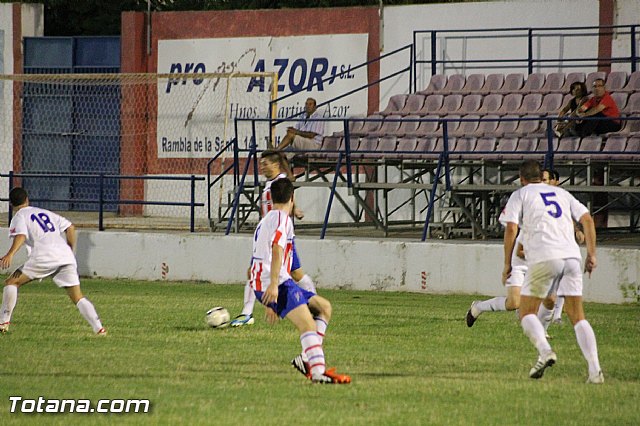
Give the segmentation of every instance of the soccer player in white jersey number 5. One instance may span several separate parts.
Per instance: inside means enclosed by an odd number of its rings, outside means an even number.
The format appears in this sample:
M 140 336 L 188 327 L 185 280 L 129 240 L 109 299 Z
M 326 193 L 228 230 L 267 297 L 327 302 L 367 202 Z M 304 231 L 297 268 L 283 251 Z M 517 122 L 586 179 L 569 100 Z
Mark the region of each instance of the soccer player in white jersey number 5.
M 293 205 L 293 184 L 287 179 L 276 179 L 271 186 L 273 207 L 258 224 L 254 234 L 252 257 L 250 272 L 250 281 L 257 299 L 266 306 L 267 322 L 274 324 L 278 318 L 287 318 L 299 331 L 302 350 L 306 360 L 300 355 L 296 356 L 292 362 L 293 366 L 315 383 L 350 383 L 351 379 L 346 375 L 336 373 L 335 369 L 326 369 L 323 347 L 323 337 L 330 319 L 332 310 L 330 302 L 324 298 L 301 288 L 290 277 L 292 246 L 294 235 L 293 225 L 290 216 Z
M 557 295 L 565 297 L 565 309 L 574 328 L 578 344 L 588 364 L 588 383 L 603 384 L 604 378 L 599 363 L 596 339 L 592 327 L 585 318 L 582 301 L 583 281 L 580 250 L 575 240 L 573 218 L 583 226 L 587 251 L 584 270 L 590 274 L 596 267 L 596 238 L 594 222 L 586 207 L 565 190 L 542 183 L 540 166 L 537 161 L 525 161 L 520 168 L 520 180 L 523 186 L 512 194 L 500 217 L 500 221 L 505 227 L 503 284 L 509 278 L 512 269 L 511 260 L 519 227 L 528 268 L 521 294 L 520 313 L 521 324 L 525 333 L 538 351 L 538 360 L 529 373 L 531 378 L 538 379 L 542 377 L 546 368 L 556 364 L 557 357 L 545 336 L 544 328 L 537 315 L 542 299 L 557 290 Z
M 84 297 L 81 291 L 75 255 L 76 239 L 75 226 L 65 218 L 47 210 L 30 206 L 27 192 L 21 188 L 14 188 L 10 193 L 10 202 L 16 212 L 11 221 L 9 235 L 13 240 L 10 249 L 0 260 L 0 268 L 5 269 L 10 267 L 13 257 L 22 246 L 26 244 L 28 258 L 25 264 L 16 270 L 5 280 L 0 315 L 0 332 L 8 331 L 13 311 L 16 305 L 19 287 L 36 279 L 41 279 L 51 276 L 57 286 L 65 289 L 70 298 L 97 335 L 107 334 L 92 303 Z

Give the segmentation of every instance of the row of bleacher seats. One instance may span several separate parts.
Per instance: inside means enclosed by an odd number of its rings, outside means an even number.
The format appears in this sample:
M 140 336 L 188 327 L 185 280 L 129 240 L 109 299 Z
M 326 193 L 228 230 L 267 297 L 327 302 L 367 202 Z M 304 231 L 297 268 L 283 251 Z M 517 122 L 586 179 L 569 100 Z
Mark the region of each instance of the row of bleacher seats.
M 570 84 L 578 81 L 586 83 L 587 88 L 591 88 L 593 81 L 599 78 L 606 80 L 606 89 L 610 92 L 628 92 L 640 91 L 640 71 L 635 71 L 629 75 L 626 71 L 613 71 L 608 74 L 604 72 L 592 72 L 588 74 L 581 72 L 573 72 L 566 74 L 562 72 L 546 73 L 532 73 L 527 78 L 521 73 L 502 74 L 498 73 L 485 75 L 481 74 L 471 74 L 466 77 L 460 73 L 449 76 L 438 74 L 432 76 L 428 86 L 423 90 L 416 92 L 424 95 L 435 94 L 447 95 L 452 94 L 459 94 L 520 93 L 524 94 L 533 93 L 569 93 Z
M 520 160 L 531 156 L 542 157 L 549 151 L 547 138 L 510 136 L 501 138 L 491 137 L 465 137 L 448 137 L 449 160 Z M 555 160 L 596 161 L 616 160 L 629 161 L 640 161 L 640 136 L 628 137 L 616 134 L 611 134 L 607 137 L 600 136 L 553 138 L 552 145 Z M 368 136 L 361 139 L 350 139 L 350 146 L 353 157 L 375 159 L 417 159 L 436 160 L 444 150 L 444 139 L 440 137 L 423 137 L 407 136 L 403 137 L 387 136 L 380 137 Z M 336 158 L 338 152 L 344 150 L 345 138 L 338 136 L 324 137 L 321 152 L 313 156 L 323 158 Z
M 472 94 L 466 95 L 456 94 L 446 95 L 434 94 L 430 95 L 416 94 L 405 95 L 407 94 L 393 95 L 390 99 L 386 108 L 373 114 L 370 118 L 380 118 L 388 116 L 407 116 L 411 115 L 424 116 L 428 115 L 445 116 L 452 114 L 508 115 L 514 114 L 522 116 L 529 115 L 541 116 L 550 115 L 556 115 L 560 108 L 568 103 L 572 97 L 570 94 L 551 93 L 544 95 L 540 93 L 534 93 L 524 94 L 518 93 L 498 94 L 494 93 L 489 95 Z M 623 115 L 639 114 L 640 110 L 640 91 L 633 93 L 615 92 L 611 94 Z

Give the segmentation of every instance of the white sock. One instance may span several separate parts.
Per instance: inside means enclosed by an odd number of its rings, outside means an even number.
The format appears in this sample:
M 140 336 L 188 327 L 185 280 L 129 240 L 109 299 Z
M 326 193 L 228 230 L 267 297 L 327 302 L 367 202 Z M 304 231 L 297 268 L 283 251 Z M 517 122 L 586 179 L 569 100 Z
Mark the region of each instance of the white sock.
M 477 312 L 471 312 L 476 317 L 483 312 L 498 311 L 506 311 L 506 297 L 497 297 L 490 299 L 476 303 L 473 308 Z
M 0 323 L 10 322 L 12 314 L 17 302 L 18 287 L 14 285 L 5 285 L 3 291 L 2 305 L 0 311 Z
M 541 303 L 539 307 L 538 313 L 537 316 L 540 321 L 541 322 L 546 333 L 551 322 L 553 317 L 553 309 L 549 309 L 544 306 L 545 305 Z
M 103 327 L 99 317 L 92 303 L 84 297 L 78 301 L 76 305 L 81 314 L 85 319 L 91 326 L 94 332 L 97 333 Z
M 535 314 L 528 314 L 521 319 L 521 324 L 525 334 L 530 340 L 536 348 L 540 356 L 552 350 L 546 338 L 544 328 Z
M 561 319 L 565 298 L 562 296 L 558 296 L 555 304 L 553 317 L 553 321 Z
M 256 299 L 256 297 L 249 280 L 246 283 L 244 290 L 244 304 L 243 309 L 241 313 L 243 315 L 252 315 Z
M 596 338 L 593 330 L 589 322 L 585 319 L 575 324 L 574 328 L 578 344 L 588 364 L 589 374 L 591 376 L 598 374 L 601 368 L 600 368 Z
M 315 284 L 309 275 L 305 274 L 297 283 L 301 288 L 310 292 L 317 293 Z
M 301 334 L 300 339 L 303 351 L 307 356 L 312 376 L 320 376 L 324 374 L 325 370 L 325 359 L 323 350 L 321 340 L 316 332 L 311 331 Z
M 321 340 L 322 345 L 324 340 L 324 339 L 328 325 L 328 323 L 323 319 L 319 317 L 315 317 L 314 319 L 316 326 L 316 330 L 318 335 Z

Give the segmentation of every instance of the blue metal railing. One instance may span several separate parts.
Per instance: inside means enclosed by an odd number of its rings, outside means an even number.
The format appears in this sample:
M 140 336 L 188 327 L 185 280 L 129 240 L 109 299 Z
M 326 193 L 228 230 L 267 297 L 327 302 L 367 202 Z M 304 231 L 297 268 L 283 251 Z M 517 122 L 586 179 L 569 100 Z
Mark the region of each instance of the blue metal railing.
M 99 195 L 97 200 L 92 198 L 86 199 L 73 199 L 29 198 L 33 202 L 72 202 L 94 204 L 98 204 L 99 211 L 98 227 L 99 231 L 104 231 L 104 208 L 105 204 L 129 205 L 143 205 L 176 206 L 190 207 L 190 231 L 195 233 L 195 207 L 204 207 L 204 203 L 199 203 L 195 202 L 195 181 L 205 181 L 205 178 L 192 175 L 188 177 L 170 176 L 140 176 L 120 175 L 98 174 L 76 174 L 18 173 L 10 172 L 7 174 L 0 173 L 0 178 L 9 178 L 9 192 L 14 186 L 14 178 L 21 178 L 38 179 L 95 178 L 99 179 Z M 190 181 L 190 202 L 149 201 L 142 200 L 104 200 L 104 181 L 108 179 L 123 180 L 151 180 L 174 181 Z M 11 204 L 9 207 L 9 223 L 12 217 L 12 213 Z M 0 201 L 10 201 L 6 198 L 0 198 Z
M 638 35 L 639 24 L 631 25 L 597 26 L 563 27 L 530 27 L 456 30 L 418 30 L 413 32 L 413 88 L 417 87 L 418 65 L 423 64 L 429 64 L 431 75 L 438 74 L 438 65 L 461 65 L 471 69 L 510 68 L 525 68 L 528 74 L 534 73 L 534 67 L 547 68 L 552 67 L 569 68 L 577 66 L 583 66 L 617 63 L 630 63 L 630 72 L 635 72 L 640 62 L 637 51 Z M 576 37 L 600 37 L 609 35 L 622 36 L 629 36 L 629 56 L 550 58 L 535 57 L 534 40 L 538 40 L 540 44 L 546 39 L 562 39 Z M 437 47 L 438 37 L 446 37 L 452 34 L 452 38 L 468 40 L 490 39 L 494 41 L 503 38 L 526 39 L 526 57 L 504 58 L 493 57 L 477 59 L 437 59 Z M 419 37 L 424 33 L 429 40 L 430 51 L 428 59 L 418 59 L 419 51 L 418 47 Z

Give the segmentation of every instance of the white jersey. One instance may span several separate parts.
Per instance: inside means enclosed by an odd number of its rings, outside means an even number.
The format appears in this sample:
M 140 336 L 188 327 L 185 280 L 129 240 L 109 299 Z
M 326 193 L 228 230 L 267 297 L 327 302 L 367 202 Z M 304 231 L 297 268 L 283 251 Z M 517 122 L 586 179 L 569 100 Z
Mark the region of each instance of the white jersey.
M 65 218 L 48 210 L 30 206 L 19 209 L 10 222 L 9 237 L 14 238 L 18 235 L 26 235 L 25 243 L 30 261 L 43 266 L 49 266 L 76 265 L 76 260 L 74 254 L 62 233 L 73 224 Z
M 284 212 L 280 210 L 271 210 L 259 223 L 254 233 L 253 250 L 251 265 L 251 275 L 250 280 L 252 288 L 257 291 L 265 291 L 270 283 L 271 266 L 272 256 L 272 247 L 276 244 L 280 246 L 284 251 L 283 260 L 279 273 L 279 285 L 292 277 L 290 275 L 292 260 L 292 249 L 294 234 L 293 224 L 289 216 Z
M 561 188 L 541 183 L 531 183 L 514 192 L 510 197 L 508 202 L 499 219 L 504 226 L 508 222 L 517 224 L 521 230 L 522 238 L 527 264 L 531 265 L 540 262 L 554 259 L 581 258 L 580 250 L 575 240 L 573 220 L 579 221 L 580 217 L 589 212 L 587 208 L 568 192 Z
M 273 202 L 271 196 L 271 185 L 274 181 L 278 179 L 287 178 L 287 175 L 285 173 L 281 173 L 273 179 L 266 182 L 264 189 L 261 196 L 261 216 L 264 218 L 268 212 L 273 209 Z

